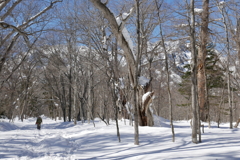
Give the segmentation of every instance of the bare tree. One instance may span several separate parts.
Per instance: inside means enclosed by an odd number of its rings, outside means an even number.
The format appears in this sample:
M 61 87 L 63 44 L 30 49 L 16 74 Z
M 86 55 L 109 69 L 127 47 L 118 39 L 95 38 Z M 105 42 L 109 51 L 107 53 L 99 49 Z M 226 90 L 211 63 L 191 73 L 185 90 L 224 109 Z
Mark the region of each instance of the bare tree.
M 33 30 L 29 32 L 32 28 L 33 24 L 37 24 L 42 15 L 44 15 L 48 10 L 52 8 L 55 3 L 62 2 L 59 0 L 53 1 L 47 6 L 43 9 L 39 8 L 39 12 L 35 13 L 31 11 L 28 13 L 32 12 L 32 13 L 28 15 L 27 14 L 25 19 L 20 19 L 20 21 L 17 21 L 18 18 L 19 14 L 14 10 L 21 4 L 23 4 L 23 0 L 18 0 L 14 2 L 13 2 L 9 0 L 5 0 L 0 2 L 0 10 L 2 13 L 0 17 L 0 27 L 3 32 L 4 32 L 3 36 L 4 36 L 1 40 L 0 48 L 1 48 L 3 54 L 1 54 L 0 61 L 0 74 L 2 71 L 2 69 L 5 62 L 11 52 L 11 50 L 16 43 L 18 39 L 22 36 L 27 46 L 30 47 L 32 46 L 30 41 L 29 39 L 29 35 L 32 35 L 39 31 L 37 30 Z M 9 19 L 15 19 L 16 21 L 15 23 L 14 20 L 11 24 L 9 20 Z M 25 8 L 21 7 L 25 5 L 22 5 L 20 8 L 26 12 Z
M 160 9 L 162 5 L 163 2 L 159 4 L 156 0 L 155 1 L 157 7 L 157 11 L 158 15 L 159 25 L 161 40 L 164 52 L 165 58 L 165 63 L 167 75 L 167 89 L 168 93 L 169 109 L 169 116 L 170 124 L 172 132 L 172 142 L 175 142 L 175 136 L 173 123 L 172 110 L 172 97 L 170 83 L 170 74 L 168 60 L 169 62 L 168 57 L 167 50 L 165 45 L 165 41 L 163 35 L 162 23 L 160 15 Z
M 109 22 L 109 24 L 111 27 L 113 33 L 116 37 L 119 44 L 122 48 L 124 52 L 125 57 L 128 64 L 129 77 L 134 90 L 134 106 L 136 107 L 135 110 L 134 117 L 135 123 L 135 140 L 134 144 L 139 145 L 138 124 L 137 97 L 137 89 L 138 81 L 137 77 L 138 73 L 139 55 L 136 56 L 137 60 L 134 58 L 134 54 L 129 44 L 128 40 L 123 34 L 122 30 L 124 29 L 126 21 L 130 16 L 133 13 L 134 9 L 131 9 L 130 14 L 126 17 L 124 18 L 120 24 L 118 24 L 116 19 L 112 12 L 110 11 L 106 5 L 99 0 L 90 0 L 94 5 L 97 8 L 102 11 L 105 17 Z
M 229 113 L 230 129 L 234 128 L 233 127 L 233 123 L 232 125 L 233 121 L 232 108 L 231 92 L 230 85 L 231 85 L 230 78 L 230 49 L 229 32 L 228 25 L 227 27 L 226 17 L 225 4 L 223 1 L 218 3 L 218 7 L 221 13 L 223 21 L 223 25 L 224 25 L 226 41 L 227 49 L 227 63 L 226 61 L 227 65 L 226 67 L 227 73 L 226 72 L 227 76 L 227 80 L 228 100 L 230 115 Z

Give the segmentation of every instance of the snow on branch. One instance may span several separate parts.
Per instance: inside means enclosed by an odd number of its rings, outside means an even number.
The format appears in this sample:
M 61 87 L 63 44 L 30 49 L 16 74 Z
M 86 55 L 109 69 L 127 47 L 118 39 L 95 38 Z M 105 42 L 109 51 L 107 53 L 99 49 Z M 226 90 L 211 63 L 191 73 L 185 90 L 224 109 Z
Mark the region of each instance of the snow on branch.
M 150 96 L 152 92 L 149 92 L 145 93 L 142 97 L 142 102 L 144 105 L 144 103 L 149 96 Z
M 108 1 L 109 0 L 101 0 L 101 4 L 102 3 L 105 5 L 107 5 Z
M 178 24 L 180 25 L 176 25 L 173 27 L 180 28 L 189 27 L 191 25 L 189 24 Z M 195 26 L 200 26 L 202 24 L 200 23 L 195 22 Z
M 146 113 L 151 103 L 154 98 L 154 92 L 145 92 L 147 93 L 143 94 L 142 99 L 142 107 L 141 111 L 144 111 L 144 109 Z
M 129 33 L 128 34 L 127 30 L 124 30 L 124 23 L 126 22 L 128 15 L 127 17 L 124 13 L 124 19 L 125 17 L 124 21 L 122 16 L 120 16 L 116 17 L 107 6 L 102 3 L 101 0 L 90 0 L 96 8 L 98 8 L 104 15 L 104 16 L 108 21 L 113 33 L 118 40 L 118 43 L 121 47 L 123 49 L 126 60 L 130 67 L 130 72 L 134 72 L 135 68 L 133 67 L 135 63 L 135 59 L 136 60 L 133 53 L 133 45 L 131 45 L 131 41 Z M 120 31 L 122 27 L 124 31 Z M 133 11 L 134 10 L 130 11 L 133 12 Z M 131 76 L 130 79 L 132 79 Z
M 223 6 L 227 3 L 224 1 L 222 1 L 218 3 L 219 6 Z
M 226 3 L 225 1 L 222 1 L 218 3 L 217 6 L 221 9 L 223 9 L 225 7 Z
M 121 20 L 122 19 L 121 16 L 117 16 L 119 17 L 116 17 L 116 20 L 120 28 L 123 28 L 119 30 L 122 32 L 122 33 L 125 39 L 128 44 L 130 49 L 131 49 L 132 53 L 134 53 L 133 50 L 133 42 L 129 33 L 125 26 L 124 27 L 123 23 L 126 23 Z
M 135 11 L 135 7 L 132 7 L 129 12 L 130 13 L 126 13 L 120 14 L 121 15 L 117 16 L 117 19 L 119 17 L 121 21 L 121 23 L 117 25 L 119 25 L 119 31 L 122 31 L 125 26 L 126 22 L 133 13 Z
M 130 16 L 134 13 L 135 9 L 135 5 L 134 7 L 132 7 L 128 13 L 125 13 L 121 14 L 118 16 L 116 18 L 117 23 L 119 27 L 118 28 L 119 32 L 122 32 L 123 35 L 130 48 L 132 53 L 134 53 L 133 50 L 133 42 L 129 33 L 125 26 L 126 23 Z M 133 58 L 136 59 L 136 57 Z M 133 55 L 134 57 L 134 54 Z
M 199 15 L 203 12 L 203 9 L 195 8 L 194 7 L 194 12 Z

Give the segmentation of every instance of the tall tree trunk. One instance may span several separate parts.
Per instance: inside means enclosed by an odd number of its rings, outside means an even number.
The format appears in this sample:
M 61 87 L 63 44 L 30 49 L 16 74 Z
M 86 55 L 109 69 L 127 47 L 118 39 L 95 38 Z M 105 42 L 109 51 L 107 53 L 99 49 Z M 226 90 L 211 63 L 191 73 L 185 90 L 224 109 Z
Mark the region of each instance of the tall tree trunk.
M 195 0 L 191 0 L 191 4 L 190 8 L 191 16 L 190 35 L 191 47 L 192 58 L 191 63 L 191 81 L 192 87 L 191 91 L 192 95 L 192 142 L 194 143 L 198 143 L 197 136 L 198 123 L 197 106 L 198 105 L 197 98 L 197 56 L 195 42 L 195 22 L 194 5 Z
M 237 25 L 236 29 L 237 27 L 236 36 L 236 42 L 238 50 L 238 58 L 240 61 L 240 18 L 238 18 L 237 21 Z
M 71 67 L 72 62 L 70 62 L 70 66 L 69 81 L 69 106 L 68 110 L 69 108 L 68 117 L 68 121 L 71 122 L 71 118 L 72 114 L 71 116 L 72 106 L 72 65 Z M 70 60 L 71 61 L 72 61 L 71 57 Z
M 219 128 L 221 117 L 221 110 L 222 104 L 224 100 L 224 89 L 225 91 L 224 87 L 225 88 L 223 85 L 222 92 L 220 102 L 218 106 L 218 115 L 217 119 L 218 127 Z
M 114 52 L 114 66 L 112 66 L 114 73 L 113 73 L 115 78 L 113 79 L 118 80 L 119 80 L 119 76 L 118 63 L 117 47 L 117 39 L 114 47 L 115 54 Z M 113 103 L 115 104 L 115 119 L 116 122 L 117 134 L 119 142 L 121 142 L 121 140 L 119 128 L 118 119 L 119 109 L 117 105 L 116 104 L 117 103 Z M 114 98 L 115 96 L 115 101 L 113 102 L 117 102 L 117 96 L 115 90 L 115 89 L 111 91 L 114 91 L 114 96 L 115 94 Z
M 76 75 L 76 71 L 75 73 L 74 79 L 73 90 L 74 88 L 73 93 L 73 103 L 74 117 L 74 125 L 78 124 L 77 123 L 77 119 L 76 104 L 77 93 L 77 89 L 76 82 L 77 84 Z M 76 67 L 76 64 L 75 65 Z
M 111 97 L 112 97 L 114 112 L 116 125 L 117 133 L 118 141 L 121 142 L 119 127 L 118 120 L 118 113 L 119 111 L 117 103 L 118 99 L 115 91 L 117 90 L 115 87 L 116 78 L 114 75 L 115 79 L 114 77 L 115 80 L 112 81 L 112 84 L 110 88 L 111 91 L 110 91 L 112 95 Z
M 206 106 L 206 110 L 207 108 L 206 112 L 208 124 L 208 127 L 211 128 L 211 124 L 210 119 L 211 121 L 210 117 L 211 119 L 210 115 L 210 111 L 209 98 L 209 89 L 206 81 L 205 85 L 206 95 L 205 93 Z M 206 77 L 206 71 L 205 73 L 205 79 Z M 200 112 L 200 107 L 199 110 Z M 199 119 L 201 120 L 200 117 Z
M 66 121 L 66 109 L 65 104 L 62 104 L 62 108 L 61 106 L 63 114 L 63 119 L 65 123 Z
M 198 96 L 200 111 L 200 118 L 202 121 L 206 121 L 208 117 L 207 112 L 208 109 L 206 97 L 206 77 L 205 75 L 206 69 L 205 63 L 207 52 L 208 35 L 209 14 L 209 0 L 203 0 L 203 11 L 201 14 L 202 23 L 201 21 L 200 41 L 200 45 L 198 55 L 198 70 L 197 74 L 198 90 Z
M 91 118 L 93 121 L 94 126 L 95 126 L 93 114 L 94 107 L 93 102 L 94 97 L 93 90 L 93 57 L 91 49 L 91 45 L 89 42 L 89 51 L 88 55 L 89 61 L 90 62 L 88 66 L 88 108 L 87 113 L 88 123 L 90 123 Z
M 65 87 L 64 80 L 62 75 L 60 75 L 60 77 L 62 88 L 62 96 L 61 100 L 62 98 L 61 102 L 61 106 L 63 113 L 63 117 L 65 123 L 66 121 L 66 99 L 65 95 L 66 97 L 65 91 Z
M 91 69 L 90 69 L 92 65 L 90 64 L 88 65 L 91 65 L 88 72 L 88 77 L 89 81 L 88 86 L 88 104 L 87 115 L 88 123 L 90 123 L 91 118 L 92 104 L 92 97 L 93 99 L 92 94 L 92 83 L 93 79 L 92 81 Z
M 30 75 L 28 75 L 25 83 L 26 87 L 25 85 L 24 99 L 23 97 L 22 109 L 20 113 L 20 118 L 23 123 L 24 115 L 26 108 L 25 108 L 28 104 L 27 100 L 28 102 L 28 92 L 30 80 Z
M 137 60 L 135 62 L 134 82 L 134 143 L 135 145 L 139 145 L 139 113 L 139 98 L 137 90 L 138 84 L 138 71 L 139 59 L 138 61 L 140 54 L 140 18 L 139 7 L 140 5 L 139 0 L 135 0 L 136 6 L 137 22 L 136 20 L 137 26 L 137 55 L 136 53 Z
M 227 47 L 227 68 L 226 66 L 227 70 L 227 80 L 228 96 L 228 102 L 230 114 L 229 113 L 230 129 L 234 128 L 233 127 L 233 121 L 232 108 L 231 97 L 230 80 L 230 73 L 229 69 L 230 65 L 230 48 L 229 33 L 227 24 L 225 14 L 225 5 L 223 5 L 219 7 L 219 9 L 222 15 L 224 27 L 225 28 L 225 32 Z

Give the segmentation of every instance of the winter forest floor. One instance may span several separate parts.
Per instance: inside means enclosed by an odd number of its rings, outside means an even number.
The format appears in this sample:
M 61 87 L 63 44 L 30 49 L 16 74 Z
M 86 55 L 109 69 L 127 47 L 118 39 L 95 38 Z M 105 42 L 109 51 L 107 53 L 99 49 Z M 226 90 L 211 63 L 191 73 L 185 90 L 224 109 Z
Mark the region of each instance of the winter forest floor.
M 175 121 L 174 124 L 176 137 L 176 141 L 172 143 L 172 136 L 168 121 L 161 118 L 155 117 L 155 127 L 139 127 L 140 141 L 140 145 L 134 145 L 134 129 L 127 120 L 125 125 L 124 120 L 119 121 L 120 128 L 121 142 L 119 143 L 116 134 L 116 128 L 115 124 L 112 120 L 109 126 L 97 119 L 95 121 L 95 127 L 91 124 L 78 122 L 76 126 L 71 122 L 54 121 L 43 116 L 43 125 L 40 131 L 36 129 L 35 122 L 36 118 L 30 118 L 21 122 L 17 120 L 13 123 L 8 123 L 8 121 L 0 119 L 0 159 L 41 160 L 61 160 L 88 159 L 119 160 L 123 159 L 128 160 L 155 160 L 170 159 L 193 160 L 230 159 L 228 160 L 240 159 L 240 129 L 229 129 L 229 124 L 221 124 L 219 129 L 214 122 L 209 129 L 205 123 L 205 132 L 202 136 L 202 143 L 194 144 L 191 141 L 191 129 L 188 121 Z

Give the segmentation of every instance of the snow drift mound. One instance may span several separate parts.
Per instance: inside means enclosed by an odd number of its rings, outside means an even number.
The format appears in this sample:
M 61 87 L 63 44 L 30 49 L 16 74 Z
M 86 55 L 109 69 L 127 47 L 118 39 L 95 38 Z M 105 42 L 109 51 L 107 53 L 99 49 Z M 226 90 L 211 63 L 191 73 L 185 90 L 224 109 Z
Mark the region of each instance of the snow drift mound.
M 153 115 L 154 122 L 154 126 L 159 127 L 170 127 L 170 121 L 161 117 L 157 116 L 158 115 Z
M 18 129 L 20 128 L 15 125 L 16 124 L 5 122 L 0 122 L 0 131 L 8 131 Z

